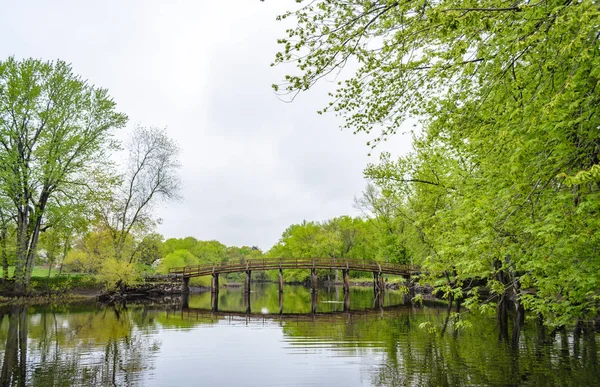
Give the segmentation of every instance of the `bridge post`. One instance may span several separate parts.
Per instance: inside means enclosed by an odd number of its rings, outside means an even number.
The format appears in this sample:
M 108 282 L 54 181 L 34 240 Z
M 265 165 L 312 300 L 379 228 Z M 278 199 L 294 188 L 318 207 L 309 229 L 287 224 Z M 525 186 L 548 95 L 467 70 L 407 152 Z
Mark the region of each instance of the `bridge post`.
M 283 293 L 283 287 L 284 283 L 283 276 L 283 271 L 281 267 L 279 270 L 279 293 Z
M 283 312 L 283 292 L 279 292 L 279 314 L 281 315 Z
M 250 289 L 251 285 L 250 286 L 251 278 L 251 272 L 250 270 L 246 270 L 245 273 L 246 273 L 245 284 L 245 293 L 250 293 Z
M 215 293 L 218 294 L 219 290 L 219 275 L 218 273 L 214 273 L 212 274 L 211 289 L 211 293 Z
M 413 299 L 415 295 L 415 291 L 414 284 L 411 283 L 411 278 L 410 274 L 404 276 L 406 286 L 408 290 L 407 294 L 405 294 L 404 298 L 404 302 L 407 303 L 412 303 L 412 299 Z
M 315 267 L 311 268 L 311 290 L 313 293 L 317 293 L 318 291 L 318 281 Z
M 382 293 L 383 294 L 385 290 L 385 279 L 382 273 L 379 273 L 379 282 L 378 286 L 380 293 Z
M 182 296 L 182 310 L 187 309 L 189 309 L 189 293 L 184 293 Z
M 349 270 L 345 269 L 342 269 L 343 283 L 344 294 L 345 293 L 349 293 L 350 280 L 349 279 Z
M 189 283 L 190 277 L 183 277 L 182 280 L 182 285 L 181 292 L 184 294 L 188 294 L 189 292 Z
M 318 304 L 318 295 L 317 291 L 313 291 L 311 297 L 311 313 L 314 314 L 316 313 Z
M 212 292 L 211 295 L 211 311 L 214 312 L 218 312 L 218 306 L 219 296 L 218 291 L 216 292 Z
M 343 311 L 346 312 L 350 311 L 350 293 L 351 292 L 348 291 L 344 292 L 344 302 Z
M 374 300 L 374 308 L 377 309 L 381 309 L 383 305 L 384 299 L 384 293 L 382 292 L 377 292 L 379 293 L 375 293 Z
M 244 298 L 245 312 L 246 314 L 250 314 L 251 312 L 250 293 L 249 291 L 244 293 Z
M 373 285 L 374 293 L 376 296 L 379 291 L 378 286 L 379 288 L 379 273 L 374 271 L 373 274 Z

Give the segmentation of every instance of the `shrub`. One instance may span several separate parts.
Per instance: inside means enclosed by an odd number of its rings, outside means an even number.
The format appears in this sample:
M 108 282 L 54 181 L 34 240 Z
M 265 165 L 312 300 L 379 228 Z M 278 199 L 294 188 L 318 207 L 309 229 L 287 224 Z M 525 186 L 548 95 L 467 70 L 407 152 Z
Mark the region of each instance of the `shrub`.
M 119 285 L 130 285 L 139 279 L 139 274 L 136 269 L 136 265 L 132 263 L 128 263 L 114 258 L 109 258 L 104 260 L 97 275 L 98 281 L 104 284 L 107 289 L 113 289 Z

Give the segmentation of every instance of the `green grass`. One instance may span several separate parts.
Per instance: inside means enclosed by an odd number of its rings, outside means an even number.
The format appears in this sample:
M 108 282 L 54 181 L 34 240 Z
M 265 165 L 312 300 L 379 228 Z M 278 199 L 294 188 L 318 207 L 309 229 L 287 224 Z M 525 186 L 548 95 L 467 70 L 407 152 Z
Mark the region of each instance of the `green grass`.
M 32 273 L 32 277 L 48 277 L 48 267 L 46 266 L 34 266 Z M 58 275 L 58 269 L 52 269 L 50 272 L 50 277 L 54 277 L 54 276 Z M 8 271 L 10 277 L 14 274 L 15 267 L 9 267 Z M 0 268 L 0 276 L 4 276 L 3 268 Z
M 47 266 L 35 266 L 32 271 L 32 274 L 30 282 L 31 289 L 35 291 L 40 291 L 44 292 L 50 290 L 54 292 L 65 292 L 74 289 L 89 289 L 99 287 L 95 277 L 89 274 L 69 273 L 62 273 L 58 275 L 59 270 L 53 268 L 50 272 L 50 277 L 48 277 L 49 269 Z M 14 273 L 15 267 L 9 267 L 9 274 L 11 277 Z M 0 276 L 4 275 L 2 268 L 0 268 Z

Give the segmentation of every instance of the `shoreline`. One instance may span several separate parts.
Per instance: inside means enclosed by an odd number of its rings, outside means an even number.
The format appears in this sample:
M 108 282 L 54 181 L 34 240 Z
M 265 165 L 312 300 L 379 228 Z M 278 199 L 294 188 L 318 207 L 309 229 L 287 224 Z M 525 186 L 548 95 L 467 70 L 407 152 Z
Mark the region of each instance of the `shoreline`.
M 92 287 L 74 288 L 58 292 L 48 292 L 36 290 L 26 295 L 19 295 L 7 293 L 0 293 L 0 306 L 23 305 L 41 305 L 67 303 L 85 301 L 94 301 L 102 303 L 106 303 L 100 297 L 116 293 L 112 292 L 107 292 L 103 287 Z M 140 294 L 137 299 L 143 299 L 150 296 L 173 296 L 183 294 L 179 291 L 160 291 L 153 295 Z M 422 294 L 427 298 L 438 299 L 431 294 L 434 288 L 419 286 L 415 287 L 416 292 Z M 203 294 L 211 291 L 211 287 L 205 286 L 189 286 L 190 294 Z M 350 281 L 350 287 L 366 288 L 374 286 L 372 281 Z M 123 301 L 136 299 L 136 294 L 140 290 L 134 287 L 130 289 L 128 298 L 127 293 L 123 293 Z M 243 287 L 243 283 L 232 282 L 220 286 L 220 288 L 226 288 L 237 289 Z M 343 286 L 342 281 L 324 281 L 319 284 L 327 287 L 334 286 Z M 402 285 L 398 283 L 386 283 L 386 289 L 393 290 L 399 290 Z M 307 286 L 304 283 L 286 282 L 285 285 L 296 285 Z M 254 281 L 251 283 L 278 283 L 271 281 Z

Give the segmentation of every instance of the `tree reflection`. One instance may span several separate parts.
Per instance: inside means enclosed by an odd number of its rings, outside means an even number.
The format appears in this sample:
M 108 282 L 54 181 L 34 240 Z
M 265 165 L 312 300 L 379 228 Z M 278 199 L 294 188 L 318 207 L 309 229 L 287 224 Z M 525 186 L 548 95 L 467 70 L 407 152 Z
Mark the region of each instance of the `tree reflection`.
M 573 385 L 600 385 L 597 353 L 596 334 L 590 326 L 580 332 L 558 332 L 540 342 L 536 324 L 526 324 L 527 332 L 517 349 L 508 342 L 498 339 L 495 321 L 478 316 L 464 317 L 472 319 L 473 328 L 450 335 L 440 334 L 447 322 L 448 315 L 446 308 L 427 308 L 420 310 L 403 308 L 394 311 L 388 310 L 382 315 L 378 313 L 351 314 L 349 319 L 326 317 L 312 321 L 286 321 L 283 325 L 284 333 L 289 337 L 308 338 L 322 340 L 335 348 L 334 354 L 366 356 L 381 359 L 375 369 L 371 366 L 364 369 L 372 384 L 377 386 L 412 385 L 442 386 L 447 385 L 560 385 L 567 381 Z M 427 322 L 433 322 L 433 326 L 422 326 Z
M 348 357 L 358 358 L 362 375 L 374 386 L 402 385 L 600 385 L 600 371 L 598 363 L 598 335 L 590 325 L 578 324 L 575 329 L 550 332 L 531 321 L 524 325 L 518 347 L 505 340 L 499 340 L 495 319 L 466 313 L 459 318 L 473 328 L 457 331 L 454 316 L 449 315 L 447 307 L 385 307 L 375 310 L 347 310 L 341 302 L 343 294 L 318 292 L 318 308 L 336 308 L 345 312 L 310 314 L 311 295 L 309 290 L 301 289 L 271 296 L 257 288 L 257 292 L 252 294 L 252 308 L 269 308 L 271 315 L 245 315 L 239 294 L 233 294 L 234 299 L 219 299 L 220 305 L 238 307 L 242 311 L 228 315 L 224 312 L 212 312 L 204 307 L 211 301 L 195 295 L 190 296 L 188 304 L 201 303 L 202 308 L 181 308 L 180 303 L 168 307 L 162 304 L 140 305 L 99 308 L 95 305 L 36 308 L 13 307 L 0 312 L 0 357 L 1 363 L 0 385 L 5 386 L 142 385 L 144 380 L 151 379 L 159 344 L 154 338 L 157 331 L 168 329 L 186 331 L 203 324 L 218 330 L 229 324 L 237 325 L 243 317 L 264 327 L 265 320 L 272 319 L 277 324 L 266 324 L 270 328 L 282 329 L 285 347 L 301 349 L 302 353 L 341 359 L 345 364 Z M 288 313 L 301 300 L 307 313 L 306 317 Z M 219 352 L 215 348 L 215 362 L 222 363 L 232 347 Z M 362 302 L 360 293 L 353 293 L 350 298 Z M 204 340 L 212 336 L 204 329 Z M 283 304 L 284 314 L 277 313 Z M 372 297 L 363 301 L 372 302 Z
M 25 307 L 13 306 L 8 314 L 8 330 L 0 380 L 1 386 L 26 386 L 26 381 L 27 344 L 27 321 Z
M 391 334 L 386 337 L 387 342 L 384 360 L 375 372 L 371 372 L 372 383 L 377 386 L 402 385 L 517 385 L 525 384 L 548 385 L 598 385 L 600 381 L 597 359 L 596 334 L 588 325 L 579 337 L 576 332 L 558 332 L 553 336 L 544 338 L 542 344 L 536 337 L 536 328 L 533 323 L 527 326 L 531 331 L 518 348 L 514 348 L 510 342 L 498 341 L 495 322 L 479 319 L 479 326 L 455 336 L 442 335 L 413 329 L 397 336 Z M 418 316 L 412 316 L 413 326 L 418 325 L 419 320 Z M 574 351 L 574 356 L 570 356 L 570 351 Z
M 154 354 L 158 351 L 158 344 L 142 333 L 154 325 L 152 318 L 145 318 L 141 310 L 131 311 L 124 307 L 108 308 L 80 313 L 58 314 L 51 308 L 44 308 L 38 313 L 29 314 L 25 307 L 13 307 L 7 311 L 8 328 L 3 320 L 2 330 L 6 335 L 0 385 L 5 386 L 62 386 L 85 385 L 140 385 L 143 372 L 152 368 Z M 31 348 L 26 348 L 29 341 Z

